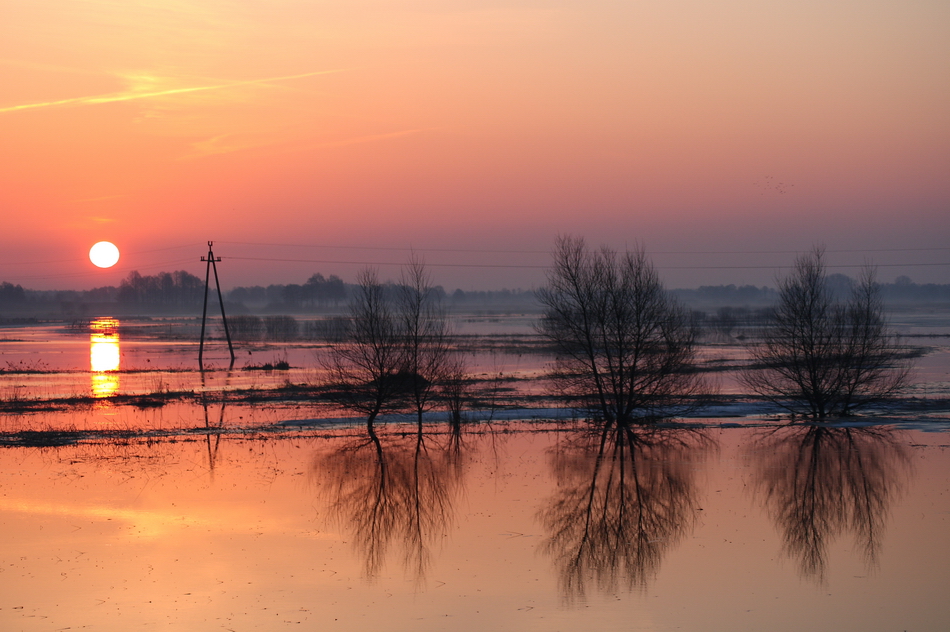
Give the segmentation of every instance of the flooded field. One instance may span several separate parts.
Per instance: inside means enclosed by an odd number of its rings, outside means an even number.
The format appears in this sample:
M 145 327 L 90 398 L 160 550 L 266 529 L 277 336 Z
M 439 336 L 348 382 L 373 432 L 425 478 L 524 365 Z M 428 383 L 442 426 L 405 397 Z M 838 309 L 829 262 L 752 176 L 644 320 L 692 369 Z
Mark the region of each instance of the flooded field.
M 215 335 L 204 345 L 203 372 L 198 365 L 200 319 L 126 319 L 102 318 L 76 323 L 55 323 L 0 327 L 0 400 L 40 400 L 93 398 L 105 403 L 112 397 L 175 392 L 213 392 L 270 389 L 289 385 L 316 384 L 322 376 L 320 357 L 328 344 L 299 337 L 289 340 L 235 340 L 235 359 L 232 363 L 220 324 L 208 329 Z M 529 383 L 541 377 L 552 358 L 533 330 L 537 315 L 515 315 L 498 316 L 460 315 L 451 319 L 471 375 L 480 380 L 502 379 L 520 381 L 519 388 L 538 392 L 540 387 Z M 920 348 L 925 352 L 916 361 L 913 394 L 941 396 L 950 392 L 950 316 L 913 313 L 894 323 L 907 345 Z M 748 354 L 742 340 L 708 337 L 699 347 L 700 366 L 710 370 L 709 380 L 716 392 L 728 394 L 742 393 L 733 370 Z
M 950 624 L 944 591 L 950 580 L 950 420 L 945 413 L 869 417 L 843 424 L 789 426 L 786 420 L 736 407 L 728 419 L 709 414 L 674 425 L 600 435 L 578 420 L 530 421 L 545 403 L 530 393 L 550 357 L 531 342 L 531 320 L 470 318 L 460 321 L 472 373 L 480 380 L 481 404 L 456 432 L 437 420 L 418 427 L 389 419 L 374 432 L 309 398 L 306 386 L 319 380 L 319 342 L 240 343 L 234 367 L 221 339 L 205 349 L 207 371 L 198 371 L 195 321 L 92 322 L 79 329 L 56 324 L 0 329 L 0 397 L 7 407 L 0 424 L 0 630 L 647 630 L 945 630 Z M 922 329 L 914 340 L 927 349 L 918 362 L 913 397 L 943 399 L 950 393 L 950 354 L 942 331 Z M 701 351 L 712 367 L 742 357 L 741 343 L 709 342 Z M 712 372 L 722 393 L 736 392 L 728 371 Z
M 432 426 L 420 437 L 409 427 L 387 426 L 375 442 L 364 431 L 323 430 L 289 436 L 209 436 L 162 443 L 112 442 L 0 451 L 0 622 L 5 630 L 97 629 L 102 630 L 367 630 L 944 630 L 950 623 L 944 592 L 950 578 L 950 439 L 946 433 L 880 426 L 858 428 L 692 427 L 609 437 L 598 460 L 600 438 L 536 424 L 514 423 L 452 435 Z
M 0 399 L 54 399 L 92 397 L 103 400 L 116 395 L 144 395 L 157 392 L 211 391 L 273 388 L 288 384 L 314 383 L 320 379 L 320 355 L 327 343 L 296 338 L 289 341 L 260 340 L 235 342 L 235 359 L 232 364 L 228 348 L 221 331 L 204 345 L 203 372 L 198 366 L 200 319 L 155 319 L 120 321 L 110 317 L 74 324 L 62 323 L 0 327 Z M 536 377 L 550 358 L 541 352 L 532 328 L 534 318 L 517 316 L 505 318 L 468 316 L 457 319 L 456 328 L 465 348 L 469 369 L 474 375 L 502 375 L 519 378 Z M 283 364 L 286 369 L 273 369 Z

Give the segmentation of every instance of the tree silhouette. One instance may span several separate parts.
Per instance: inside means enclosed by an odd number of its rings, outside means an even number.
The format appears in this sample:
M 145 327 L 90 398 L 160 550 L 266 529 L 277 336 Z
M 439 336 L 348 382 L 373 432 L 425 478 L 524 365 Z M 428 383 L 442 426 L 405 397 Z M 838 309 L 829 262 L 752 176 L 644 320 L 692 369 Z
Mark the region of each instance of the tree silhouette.
M 770 326 L 766 328 L 763 341 L 751 347 L 752 365 L 740 374 L 741 381 L 754 392 L 796 414 L 802 414 L 816 419 L 851 414 L 857 409 L 885 400 L 905 388 L 911 367 L 906 354 L 889 331 L 872 270 L 866 269 L 858 282 L 852 286 L 850 299 L 844 303 L 834 297 L 845 289 L 834 291 L 828 281 L 820 249 L 816 248 L 811 253 L 798 257 L 793 274 L 779 282 L 780 299 Z
M 406 363 L 401 325 L 395 313 L 375 270 L 365 269 L 358 274 L 358 283 L 349 307 L 349 319 L 344 340 L 332 346 L 322 360 L 326 374 L 327 397 L 344 407 L 367 416 L 367 425 L 371 430 L 377 416 L 384 412 L 397 410 L 405 404 L 408 391 L 404 370 Z
M 440 388 L 445 386 L 457 365 L 458 361 L 451 346 L 448 324 L 441 302 L 435 292 L 422 260 L 413 255 L 403 271 L 402 282 L 397 291 L 396 309 L 402 330 L 402 339 L 405 365 L 403 371 L 407 380 L 409 405 L 417 417 L 417 422 L 421 431 L 424 413 L 433 406 L 434 398 Z
M 702 382 L 693 368 L 695 356 L 695 333 L 688 312 L 679 306 L 663 288 L 656 271 L 641 249 L 619 255 L 608 248 L 590 252 L 581 238 L 559 237 L 556 241 L 553 266 L 548 275 L 547 284 L 537 292 L 545 311 L 537 331 L 554 345 L 557 355 L 551 376 L 558 391 L 568 402 L 610 425 L 649 421 L 676 414 L 702 391 Z
M 380 413 L 411 410 L 416 416 L 421 431 L 424 412 L 433 408 L 441 395 L 452 405 L 457 404 L 462 390 L 454 389 L 463 379 L 464 364 L 451 345 L 449 328 L 439 294 L 431 283 L 422 260 L 412 257 L 403 273 L 402 285 L 382 284 L 374 270 L 361 271 L 350 305 L 350 313 L 340 340 L 330 347 L 324 359 L 328 397 L 347 408 L 367 415 L 370 427 Z
M 202 279 L 185 271 L 161 272 L 153 276 L 144 276 L 135 270 L 122 280 L 118 289 L 118 299 L 120 303 L 158 308 L 171 308 L 182 309 L 200 306 L 204 291 L 204 284 Z

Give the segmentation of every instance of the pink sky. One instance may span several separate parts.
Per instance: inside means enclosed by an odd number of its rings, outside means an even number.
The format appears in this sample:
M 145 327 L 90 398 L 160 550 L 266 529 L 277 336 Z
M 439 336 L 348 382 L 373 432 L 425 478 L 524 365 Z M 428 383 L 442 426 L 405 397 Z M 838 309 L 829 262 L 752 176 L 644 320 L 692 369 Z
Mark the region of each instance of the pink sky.
M 224 286 L 301 282 L 317 271 L 351 280 L 360 264 L 380 262 L 382 276 L 395 278 L 411 247 L 424 256 L 438 284 L 466 289 L 537 286 L 556 234 L 569 233 L 618 248 L 643 244 L 672 288 L 715 283 L 771 284 L 796 253 L 823 242 L 833 266 L 875 262 L 884 281 L 905 273 L 917 282 L 950 282 L 950 4 L 940 1 L 778 2 L 444 1 L 272 2 L 35 0 L 3 3 L 0 14 L 0 279 L 32 288 L 84 288 L 117 283 L 133 269 L 145 274 L 181 268 L 203 276 L 207 240 L 215 241 Z M 98 271 L 85 258 L 91 244 L 106 238 L 124 253 L 117 267 Z

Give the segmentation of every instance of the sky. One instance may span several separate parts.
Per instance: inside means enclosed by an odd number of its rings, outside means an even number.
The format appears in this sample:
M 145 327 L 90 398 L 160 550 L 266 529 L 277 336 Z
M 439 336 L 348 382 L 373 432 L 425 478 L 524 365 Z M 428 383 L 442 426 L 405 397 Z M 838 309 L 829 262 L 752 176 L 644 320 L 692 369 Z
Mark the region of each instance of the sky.
M 303 282 L 316 272 L 352 281 L 358 268 L 376 264 L 383 278 L 398 278 L 400 266 L 414 253 L 425 261 L 436 284 L 463 289 L 534 288 L 542 283 L 556 236 L 582 235 L 592 247 L 645 248 L 670 288 L 730 283 L 771 285 L 798 253 L 823 245 L 831 271 L 849 273 L 870 262 L 884 282 L 903 274 L 918 282 L 950 282 L 950 2 L 935 1 L 689 0 L 336 0 L 0 0 L 0 280 L 36 289 L 80 289 L 117 284 L 134 269 L 145 275 L 181 269 L 203 277 L 209 241 L 213 241 L 222 286 Z M 87 260 L 88 249 L 98 240 L 114 241 L 123 255 L 116 267 L 100 271 Z

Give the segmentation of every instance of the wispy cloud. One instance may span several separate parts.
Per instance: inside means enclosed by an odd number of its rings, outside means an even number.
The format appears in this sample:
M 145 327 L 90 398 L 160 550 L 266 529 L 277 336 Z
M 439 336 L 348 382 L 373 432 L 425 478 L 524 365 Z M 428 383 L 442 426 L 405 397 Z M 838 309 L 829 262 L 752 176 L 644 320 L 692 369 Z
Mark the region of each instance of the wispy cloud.
M 174 88 L 152 91 L 127 91 L 100 95 L 70 98 L 52 101 L 11 106 L 0 108 L 0 113 L 6 113 L 24 110 L 63 106 L 73 106 L 96 105 L 110 103 L 145 99 L 198 92 L 224 89 L 242 86 L 264 84 L 274 82 L 291 80 L 333 73 L 343 72 L 342 68 L 292 75 L 223 83 L 201 86 Z

